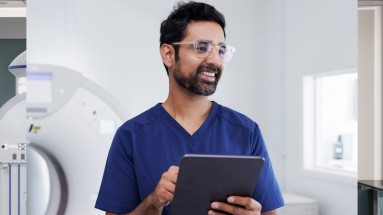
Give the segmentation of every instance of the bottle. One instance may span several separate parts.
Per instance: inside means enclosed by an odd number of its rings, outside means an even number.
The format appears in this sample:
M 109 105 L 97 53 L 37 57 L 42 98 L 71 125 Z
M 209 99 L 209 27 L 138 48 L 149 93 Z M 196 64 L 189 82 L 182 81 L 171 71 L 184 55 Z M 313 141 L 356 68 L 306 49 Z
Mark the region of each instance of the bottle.
M 344 152 L 343 148 L 342 135 L 339 135 L 338 137 L 338 141 L 334 143 L 333 148 L 333 158 L 338 160 L 343 159 L 343 152 Z

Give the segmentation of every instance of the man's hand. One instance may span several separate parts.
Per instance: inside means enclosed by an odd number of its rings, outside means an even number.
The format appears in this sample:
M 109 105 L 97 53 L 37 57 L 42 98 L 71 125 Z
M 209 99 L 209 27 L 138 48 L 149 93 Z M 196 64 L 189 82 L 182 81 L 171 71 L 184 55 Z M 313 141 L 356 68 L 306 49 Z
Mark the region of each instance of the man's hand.
M 220 211 L 235 215 L 261 215 L 261 204 L 253 199 L 248 197 L 232 196 L 231 196 L 227 198 L 228 203 L 218 202 L 214 202 L 211 204 L 211 208 L 218 211 L 209 210 L 208 215 L 221 215 L 225 213 L 221 213 L 217 212 Z
M 140 215 L 144 214 L 151 215 L 158 215 L 162 214 L 163 208 L 167 205 L 173 200 L 174 192 L 178 174 L 179 167 L 175 166 L 171 166 L 166 172 L 162 174 L 161 178 L 156 187 L 154 191 L 133 211 L 126 215 Z M 107 212 L 106 215 L 118 215 L 111 212 Z
M 168 171 L 162 174 L 162 176 L 155 189 L 149 196 L 150 200 L 151 198 L 151 203 L 155 205 L 154 206 L 158 208 L 162 208 L 168 205 L 173 199 L 176 184 L 179 168 L 180 167 L 175 166 L 171 166 L 168 170 Z

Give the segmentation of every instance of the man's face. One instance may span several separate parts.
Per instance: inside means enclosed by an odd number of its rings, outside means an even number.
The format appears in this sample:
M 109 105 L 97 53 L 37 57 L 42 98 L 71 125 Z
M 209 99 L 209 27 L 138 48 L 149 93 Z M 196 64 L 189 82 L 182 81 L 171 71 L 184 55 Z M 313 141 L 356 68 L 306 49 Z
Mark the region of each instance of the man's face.
M 176 63 L 172 73 L 174 80 L 182 87 L 198 95 L 208 96 L 213 94 L 215 91 L 222 73 L 224 67 L 222 58 L 219 56 L 216 48 L 214 48 L 208 57 L 201 58 L 194 49 L 193 45 L 183 45 L 179 47 L 179 59 Z M 224 35 L 221 26 L 213 22 L 194 22 L 189 24 L 186 30 L 186 37 L 180 42 L 187 42 L 199 40 L 205 40 L 212 41 L 214 45 L 221 43 L 224 43 Z

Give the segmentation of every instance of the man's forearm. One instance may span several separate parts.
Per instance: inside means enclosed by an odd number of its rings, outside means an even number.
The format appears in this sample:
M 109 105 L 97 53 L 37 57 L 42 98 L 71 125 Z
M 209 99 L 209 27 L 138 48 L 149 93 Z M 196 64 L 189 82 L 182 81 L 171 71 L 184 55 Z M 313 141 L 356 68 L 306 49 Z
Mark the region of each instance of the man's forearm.
M 163 208 L 158 208 L 154 202 L 154 201 L 151 194 L 148 197 L 144 199 L 144 200 L 135 210 L 128 214 L 129 215 L 161 215 Z
M 162 174 L 161 178 L 153 192 L 146 197 L 134 210 L 126 215 L 161 215 L 164 207 L 168 205 L 172 201 L 176 184 L 179 167 L 175 166 L 170 166 L 168 170 Z M 116 215 L 116 214 L 108 212 L 107 211 L 106 215 Z

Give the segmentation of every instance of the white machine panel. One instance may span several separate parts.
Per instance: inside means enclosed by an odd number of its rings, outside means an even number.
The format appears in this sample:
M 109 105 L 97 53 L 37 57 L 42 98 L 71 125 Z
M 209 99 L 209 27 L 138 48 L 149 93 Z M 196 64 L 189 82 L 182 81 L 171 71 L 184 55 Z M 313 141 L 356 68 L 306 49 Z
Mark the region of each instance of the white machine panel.
M 29 96 L 30 87 L 28 84 L 27 115 L 30 127 L 27 137 L 34 152 L 29 155 L 28 168 L 34 170 L 27 175 L 31 178 L 39 177 L 41 180 L 28 181 L 29 193 L 28 210 L 32 211 L 27 215 L 56 214 L 85 214 L 89 215 L 104 214 L 104 212 L 94 209 L 95 201 L 97 197 L 108 151 L 116 129 L 127 119 L 125 112 L 116 101 L 102 89 L 85 78 L 78 72 L 62 67 L 47 65 L 28 65 L 27 78 L 32 79 L 33 85 Z M 37 198 L 43 194 L 45 205 L 33 207 L 37 204 L 41 204 Z M 39 190 L 45 190 L 45 194 L 35 192 Z
M 19 94 L 11 99 L 0 108 L 0 192 L 0 214 L 21 215 L 26 214 L 26 195 L 27 197 L 26 182 L 27 174 L 26 169 L 27 155 L 26 150 L 27 146 L 26 141 L 26 133 L 27 127 L 25 115 L 25 94 Z
M 26 163 L 26 155 L 27 157 L 26 150 L 27 144 L 25 143 L 15 143 L 3 142 L 0 146 L 0 163 L 17 164 Z

